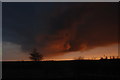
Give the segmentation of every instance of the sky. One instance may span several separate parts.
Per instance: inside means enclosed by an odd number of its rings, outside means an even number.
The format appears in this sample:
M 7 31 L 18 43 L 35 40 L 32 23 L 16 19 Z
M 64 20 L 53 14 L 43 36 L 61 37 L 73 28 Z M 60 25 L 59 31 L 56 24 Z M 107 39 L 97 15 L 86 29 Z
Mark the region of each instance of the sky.
M 118 22 L 119 24 L 118 17 L 118 7 L 117 3 L 112 3 L 114 2 L 108 3 L 82 3 L 84 2 L 74 3 L 65 2 L 57 3 L 50 2 L 45 3 L 41 2 L 37 3 L 33 2 L 13 3 L 8 3 L 6 2 L 2 4 L 2 19 L 3 25 L 2 23 L 3 48 L 3 61 L 6 60 L 29 60 L 29 54 L 32 49 L 35 48 L 44 56 L 44 60 L 51 59 L 57 60 L 64 59 L 62 60 L 70 59 L 74 59 L 80 56 L 87 58 L 100 57 L 105 55 L 108 56 L 118 56 Z

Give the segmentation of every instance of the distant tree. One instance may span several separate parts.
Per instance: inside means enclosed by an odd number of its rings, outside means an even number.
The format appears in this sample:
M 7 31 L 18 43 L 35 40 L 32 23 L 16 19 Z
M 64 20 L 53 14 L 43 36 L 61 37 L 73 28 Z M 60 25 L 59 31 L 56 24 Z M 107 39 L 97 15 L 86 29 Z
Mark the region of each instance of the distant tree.
M 111 55 L 110 58 L 111 59 L 112 59 Z
M 38 49 L 33 49 L 31 53 L 30 52 L 30 57 L 29 58 L 34 61 L 39 61 L 43 59 L 43 56 L 36 50 Z
M 115 56 L 113 56 L 113 59 L 115 59 Z
M 105 58 L 106 59 L 108 59 L 107 55 Z
M 101 57 L 100 60 L 103 60 L 103 57 Z

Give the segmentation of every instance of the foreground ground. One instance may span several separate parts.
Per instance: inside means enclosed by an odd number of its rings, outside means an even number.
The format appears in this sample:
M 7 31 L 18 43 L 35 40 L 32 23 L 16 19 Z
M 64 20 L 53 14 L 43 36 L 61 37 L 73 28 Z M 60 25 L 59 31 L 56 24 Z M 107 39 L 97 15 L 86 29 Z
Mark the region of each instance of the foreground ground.
M 3 62 L 3 70 L 2 79 L 21 79 L 21 80 L 25 79 L 42 80 L 59 80 L 57 79 L 66 80 L 87 80 L 85 79 L 90 80 L 120 80 L 120 70 L 119 72 L 120 66 L 120 60 L 81 60 L 79 61 L 52 61 L 34 62 Z

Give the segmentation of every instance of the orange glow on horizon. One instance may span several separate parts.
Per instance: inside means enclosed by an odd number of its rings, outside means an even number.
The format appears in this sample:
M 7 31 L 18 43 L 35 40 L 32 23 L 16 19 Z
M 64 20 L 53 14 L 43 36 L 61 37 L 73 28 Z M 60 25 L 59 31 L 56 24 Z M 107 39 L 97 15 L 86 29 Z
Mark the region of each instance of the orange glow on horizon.
M 43 60 L 41 61 L 51 61 L 49 60 L 54 61 L 59 61 L 70 60 L 74 60 L 80 57 L 83 57 L 85 61 L 86 60 L 98 60 L 102 57 L 103 57 L 107 56 L 109 60 L 110 55 L 111 56 L 115 56 L 115 57 L 119 56 L 118 53 L 118 44 L 114 44 L 116 45 L 112 45 L 107 47 L 101 47 L 89 50 L 89 51 L 82 52 L 78 51 L 70 52 L 65 52 L 61 54 L 60 52 L 58 55 L 54 56 L 46 56 L 46 58 L 43 54 Z M 2 61 L 33 61 L 29 59 L 29 54 L 22 53 L 24 54 L 21 53 L 23 52 L 17 54 L 21 54 L 19 55 L 12 54 L 14 53 L 12 51 L 10 54 L 15 56 L 12 57 L 11 55 L 9 59 L 5 59 L 3 55 L 3 57 Z M 4 56 L 8 58 L 10 56 Z

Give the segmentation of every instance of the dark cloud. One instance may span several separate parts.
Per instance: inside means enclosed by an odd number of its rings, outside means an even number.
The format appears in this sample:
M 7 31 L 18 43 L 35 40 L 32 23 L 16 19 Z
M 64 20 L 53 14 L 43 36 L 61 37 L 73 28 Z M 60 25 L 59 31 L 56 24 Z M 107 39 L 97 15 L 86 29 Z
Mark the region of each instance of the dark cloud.
M 55 53 L 57 56 L 57 53 L 61 52 L 72 51 L 83 51 L 91 49 L 102 46 L 106 46 L 117 43 L 118 39 L 118 10 L 117 3 L 30 3 L 9 3 L 7 4 L 3 4 L 3 37 L 3 41 L 6 41 L 18 44 L 20 44 L 25 51 L 35 47 L 38 48 L 41 53 L 47 54 L 51 54 Z

